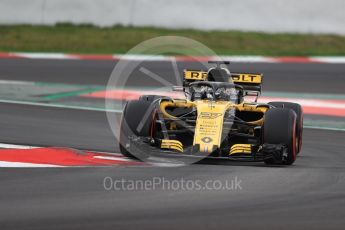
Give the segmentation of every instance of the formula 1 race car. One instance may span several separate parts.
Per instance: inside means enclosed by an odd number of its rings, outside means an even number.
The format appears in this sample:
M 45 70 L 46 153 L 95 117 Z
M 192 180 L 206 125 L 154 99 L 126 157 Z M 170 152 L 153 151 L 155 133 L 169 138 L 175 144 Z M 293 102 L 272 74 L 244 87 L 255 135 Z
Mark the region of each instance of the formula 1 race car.
M 222 65 L 231 64 L 228 62 L 209 61 L 209 63 L 217 65 L 206 71 L 184 70 L 184 85 L 173 89 L 185 93 L 185 99 L 174 99 L 166 96 L 148 95 L 142 96 L 137 100 L 128 101 L 125 105 L 121 120 L 120 137 L 120 149 L 123 155 L 140 159 L 156 154 L 178 156 L 194 156 L 244 161 L 263 161 L 267 164 L 282 164 L 289 165 L 293 164 L 302 147 L 303 111 L 299 104 L 284 102 L 271 102 L 266 104 L 256 102 L 260 95 L 263 78 L 263 74 L 241 73 L 232 73 Z M 250 102 L 246 101 L 250 97 L 255 98 Z

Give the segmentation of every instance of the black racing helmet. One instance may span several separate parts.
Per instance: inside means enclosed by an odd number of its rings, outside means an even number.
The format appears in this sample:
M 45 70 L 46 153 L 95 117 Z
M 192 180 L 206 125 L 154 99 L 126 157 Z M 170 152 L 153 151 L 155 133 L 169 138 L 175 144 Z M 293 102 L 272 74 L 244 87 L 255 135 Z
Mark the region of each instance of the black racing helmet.
M 225 68 L 211 68 L 208 72 L 207 76 L 208 80 L 208 81 L 223 82 L 229 82 L 229 80 L 231 76 L 229 70 Z
M 226 61 L 209 61 L 208 63 L 217 65 L 216 67 L 210 68 L 207 74 L 207 79 L 208 81 L 221 82 L 229 82 L 231 76 L 230 71 L 226 68 L 221 68 L 220 65 L 223 64 L 230 64 L 230 62 Z

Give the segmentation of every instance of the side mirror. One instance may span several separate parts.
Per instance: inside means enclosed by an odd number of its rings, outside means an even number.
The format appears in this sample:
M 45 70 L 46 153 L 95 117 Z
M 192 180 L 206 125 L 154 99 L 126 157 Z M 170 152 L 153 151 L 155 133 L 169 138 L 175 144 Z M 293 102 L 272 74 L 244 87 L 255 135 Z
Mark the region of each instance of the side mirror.
M 259 95 L 260 97 L 260 92 L 256 91 L 245 91 L 244 96 L 246 96 L 255 97 L 254 101 L 257 102 L 258 100 Z
M 172 86 L 172 90 L 176 92 L 184 92 L 184 87 L 182 86 Z
M 245 91 L 245 94 L 243 95 L 248 96 L 255 96 L 255 97 L 259 96 L 259 92 L 255 91 Z

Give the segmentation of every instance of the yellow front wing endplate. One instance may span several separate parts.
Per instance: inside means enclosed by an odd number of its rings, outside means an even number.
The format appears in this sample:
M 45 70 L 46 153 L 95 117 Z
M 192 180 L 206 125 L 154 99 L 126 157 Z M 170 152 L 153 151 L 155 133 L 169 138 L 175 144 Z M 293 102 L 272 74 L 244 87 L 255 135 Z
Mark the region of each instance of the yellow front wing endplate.
M 181 152 L 183 152 L 183 145 L 180 141 L 176 140 L 162 140 L 161 143 L 161 148 L 164 149 L 168 149 L 175 150 Z
M 242 154 L 250 154 L 252 153 L 252 149 L 250 144 L 236 144 L 231 147 L 229 155 Z

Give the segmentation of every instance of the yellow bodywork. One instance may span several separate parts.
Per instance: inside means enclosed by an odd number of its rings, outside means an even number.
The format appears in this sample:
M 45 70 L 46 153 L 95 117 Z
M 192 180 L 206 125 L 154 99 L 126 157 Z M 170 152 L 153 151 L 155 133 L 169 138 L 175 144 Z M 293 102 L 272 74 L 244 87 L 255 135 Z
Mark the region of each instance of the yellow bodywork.
M 200 146 L 199 151 L 207 153 L 211 153 L 215 148 L 219 148 L 221 143 L 223 127 L 224 116 L 227 111 L 233 112 L 237 111 L 254 112 L 259 112 L 263 114 L 267 111 L 267 107 L 260 107 L 255 104 L 245 103 L 237 104 L 227 101 L 222 101 L 200 100 L 195 101 L 181 100 L 172 100 L 170 101 L 162 101 L 160 104 L 160 110 L 165 118 L 174 119 L 177 119 L 166 111 L 166 108 L 171 107 L 175 108 L 177 107 L 192 108 L 196 108 L 197 112 L 197 117 L 195 129 L 193 145 L 196 146 L 196 145 Z M 262 125 L 263 121 L 263 118 L 255 121 L 249 121 L 248 124 Z M 164 144 L 165 147 L 169 144 Z
M 229 109 L 230 103 L 223 101 L 196 101 L 197 113 L 196 128 L 195 126 L 194 140 L 193 145 L 199 145 L 199 151 L 207 153 L 211 153 L 214 149 L 214 147 L 218 147 L 220 146 L 223 127 L 224 113 Z

